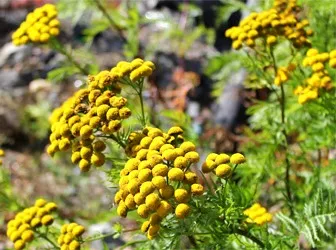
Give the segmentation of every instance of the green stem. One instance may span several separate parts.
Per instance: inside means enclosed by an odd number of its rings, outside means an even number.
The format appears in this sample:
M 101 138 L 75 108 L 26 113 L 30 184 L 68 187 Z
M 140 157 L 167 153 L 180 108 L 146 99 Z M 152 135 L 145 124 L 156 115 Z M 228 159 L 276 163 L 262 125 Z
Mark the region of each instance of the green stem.
M 51 44 L 54 49 L 65 56 L 66 56 L 69 61 L 84 75 L 89 75 L 90 72 L 83 67 L 73 58 L 72 54 L 68 52 L 60 42 L 55 38 L 54 37 L 51 41 Z
M 322 154 L 321 149 L 318 149 L 318 159 L 317 172 L 318 170 L 317 178 L 317 182 L 320 183 L 321 170 L 322 162 Z
M 202 171 L 200 171 L 200 172 L 205 184 L 207 187 L 210 193 L 211 192 L 213 195 L 214 193 L 214 192 L 211 187 L 208 181 Z
M 110 236 L 115 236 L 113 235 L 117 234 L 117 232 L 112 232 L 114 233 L 104 234 L 96 237 L 90 238 L 88 238 L 84 239 L 84 242 L 90 242 L 102 239 Z
M 241 235 L 251 240 L 262 248 L 265 248 L 265 246 L 263 242 L 254 236 L 250 234 L 246 231 L 244 231 L 240 229 L 236 229 L 233 233 Z
M 111 233 L 105 234 L 97 236 L 98 237 L 93 237 L 84 239 L 84 242 L 90 242 L 102 239 L 110 236 L 113 236 L 119 233 L 117 232 L 113 232 Z M 123 230 L 122 233 L 131 232 L 132 232 L 140 229 L 138 228 L 131 228 L 133 229 Z
M 144 127 L 146 126 L 146 120 L 144 108 L 143 97 L 142 93 L 143 89 L 143 84 L 144 80 L 143 78 L 140 82 L 140 87 L 138 92 L 136 93 L 138 93 L 141 107 L 141 122 Z
M 198 247 L 196 240 L 194 236 L 195 235 L 189 235 L 187 236 L 191 244 L 197 249 Z
M 102 13 L 108 21 L 113 29 L 115 29 L 118 33 L 121 39 L 125 42 L 127 42 L 127 40 L 123 33 L 121 28 L 117 25 L 108 13 L 105 8 L 101 3 L 99 0 L 94 0 L 95 3 L 97 7 Z
M 129 246 L 141 243 L 144 243 L 148 241 L 149 240 L 138 240 L 136 241 L 131 241 L 127 243 L 120 247 L 121 250 L 124 249 Z
M 293 210 L 292 205 L 293 199 L 292 201 L 292 196 L 290 184 L 290 164 L 288 156 L 288 138 L 286 129 L 285 124 L 286 124 L 285 113 L 285 93 L 283 84 L 280 84 L 280 89 L 281 93 L 279 102 L 280 106 L 281 116 L 281 122 L 282 126 L 281 131 L 285 139 L 284 147 L 285 153 L 285 162 L 286 166 L 285 175 L 285 184 L 287 199 L 291 215 L 293 215 Z M 270 54 L 273 62 L 274 70 L 274 72 L 275 78 L 278 70 L 275 58 L 272 47 L 270 50 Z
M 44 239 L 50 243 L 54 248 L 55 249 L 60 249 L 60 247 L 58 246 L 51 240 L 45 235 L 42 233 L 37 232 L 38 236 Z
M 111 134 L 107 136 L 103 135 L 97 135 L 96 137 L 108 138 L 113 140 L 114 141 L 121 147 L 125 149 L 126 146 L 124 142 L 120 140 L 118 140 L 118 139 L 115 135 Z
M 143 127 L 147 126 L 146 125 L 146 118 L 144 108 L 144 104 L 142 92 L 143 93 L 144 78 L 142 78 L 135 83 L 134 83 L 129 79 L 121 79 L 120 82 L 131 87 L 136 93 L 139 97 L 141 109 L 141 117 L 140 121 Z
M 282 84 L 281 85 L 281 101 L 282 99 L 281 106 L 281 120 L 283 128 L 282 127 L 282 132 L 285 138 L 285 158 L 286 168 L 285 179 L 286 191 L 290 209 L 291 213 L 292 214 L 293 214 L 292 205 L 292 201 L 293 203 L 290 185 L 290 163 L 289 161 L 287 151 L 288 153 L 288 138 L 286 130 L 284 126 L 285 126 L 285 99 L 284 88 Z

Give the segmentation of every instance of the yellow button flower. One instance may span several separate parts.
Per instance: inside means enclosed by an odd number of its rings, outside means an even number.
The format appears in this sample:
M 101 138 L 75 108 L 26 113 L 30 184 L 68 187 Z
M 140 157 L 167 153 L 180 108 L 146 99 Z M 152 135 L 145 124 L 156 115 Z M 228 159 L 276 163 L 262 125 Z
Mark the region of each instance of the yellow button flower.
M 140 216 L 143 218 L 147 218 L 149 216 L 150 210 L 147 206 L 146 204 L 142 204 L 138 207 L 137 212 L 139 215 Z
M 31 242 L 34 238 L 34 234 L 32 230 L 27 230 L 23 232 L 21 236 L 21 239 L 25 242 Z
M 160 205 L 160 200 L 159 196 L 155 193 L 152 193 L 148 195 L 145 200 L 145 203 L 149 209 L 153 210 L 153 211 L 157 209 Z
M 238 153 L 233 154 L 230 158 L 230 163 L 235 164 L 240 164 L 245 163 L 246 159 L 245 158 L 242 154 Z
M 145 183 L 141 184 L 140 189 L 140 193 L 144 195 L 148 195 L 154 191 L 155 189 L 155 187 L 153 183 L 149 181 L 146 181 L 148 182 L 143 182 Z
M 184 174 L 183 170 L 182 170 L 179 168 L 173 168 L 169 170 L 168 175 L 169 180 L 176 181 L 182 181 L 184 178 Z
M 190 196 L 187 190 L 180 188 L 175 190 L 174 195 L 175 198 L 178 203 L 187 203 L 190 197 Z
M 167 185 L 166 187 L 160 189 L 159 192 L 163 199 L 167 199 L 171 198 L 174 194 L 174 189 L 171 185 Z
M 175 212 L 176 216 L 180 219 L 184 219 L 190 212 L 190 208 L 187 204 L 181 203 L 182 204 L 178 204 L 175 210 Z
M 167 165 L 163 164 L 158 164 L 152 169 L 152 173 L 154 177 L 157 176 L 167 176 L 169 169 Z
M 22 240 L 17 240 L 16 242 L 15 240 L 14 246 L 15 250 L 20 250 L 25 248 L 25 242 Z
M 197 183 L 191 185 L 191 193 L 194 195 L 202 195 L 204 191 L 204 186 L 200 184 L 195 184 Z
M 145 221 L 145 223 L 144 221 L 141 227 L 141 231 L 145 233 L 147 232 L 150 226 L 150 222 L 149 221 Z
M 54 220 L 52 216 L 50 215 L 46 215 L 42 217 L 41 221 L 42 225 L 50 225 L 52 224 Z
M 229 176 L 230 176 L 231 172 L 231 167 L 229 165 L 225 164 L 222 164 L 218 166 L 215 170 L 215 172 L 218 177 L 225 178 Z
M 166 187 L 167 185 L 165 178 L 162 176 L 155 176 L 154 178 L 153 176 L 152 182 L 156 188 L 160 189 Z

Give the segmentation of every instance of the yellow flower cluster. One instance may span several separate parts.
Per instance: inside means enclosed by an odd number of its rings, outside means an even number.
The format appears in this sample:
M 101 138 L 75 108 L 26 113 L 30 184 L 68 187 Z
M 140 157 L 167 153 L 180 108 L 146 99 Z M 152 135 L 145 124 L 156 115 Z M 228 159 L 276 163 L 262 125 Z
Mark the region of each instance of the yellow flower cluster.
M 51 117 L 51 126 L 50 145 L 47 150 L 51 156 L 58 151 L 66 151 L 72 148 L 72 162 L 79 165 L 81 171 L 88 171 L 92 164 L 98 167 L 104 164 L 105 160 L 105 155 L 101 152 L 106 148 L 105 143 L 101 140 L 96 139 L 99 135 L 106 134 L 111 134 L 118 131 L 121 127 L 122 120 L 126 119 L 131 115 L 131 111 L 126 107 L 127 99 L 117 95 L 113 92 L 109 90 L 102 91 L 97 89 L 90 91 L 87 89 L 82 89 L 75 93 L 75 95 L 69 99 L 59 108 L 54 111 Z
M 129 144 L 125 151 L 131 156 L 120 173 L 119 190 L 115 196 L 115 202 L 118 206 L 117 211 L 120 216 L 126 217 L 128 211 L 137 209 L 137 213 L 143 218 L 149 218 L 142 224 L 141 231 L 147 233 L 148 239 L 153 239 L 157 234 L 160 228 L 160 222 L 169 214 L 174 210 L 177 218 L 182 219 L 186 217 L 190 212 L 190 207 L 188 203 L 192 195 L 202 195 L 204 190 L 203 186 L 197 183 L 198 179 L 197 174 L 190 170 L 190 166 L 199 161 L 199 155 L 196 151 L 195 145 L 189 141 L 184 141 L 182 136 L 183 130 L 179 127 L 171 127 L 166 134 L 158 128 L 146 127 L 143 131 L 131 134 L 129 140 Z
M 305 67 L 310 67 L 313 73 L 307 80 L 306 78 L 306 84 L 303 86 L 299 86 L 295 89 L 294 94 L 298 96 L 298 103 L 303 104 L 318 97 L 320 89 L 324 89 L 328 90 L 332 88 L 332 80 L 327 70 L 327 65 L 328 61 L 331 68 L 336 68 L 336 50 L 332 50 L 330 53 L 324 52 L 326 53 L 319 53 L 317 49 L 312 48 L 307 51 L 306 56 L 301 63 Z
M 61 228 L 61 233 L 57 241 L 61 248 L 59 249 L 64 250 L 78 250 L 81 248 L 80 244 L 82 235 L 85 231 L 85 227 L 76 223 L 71 223 L 69 224 L 64 224 Z
M 115 75 L 119 79 L 124 77 L 128 78 L 133 82 L 137 82 L 137 81 L 146 77 L 150 76 L 155 68 L 155 66 L 153 62 L 149 61 L 144 61 L 139 58 L 137 58 L 130 62 L 122 61 L 118 63 L 115 67 L 111 69 L 111 74 Z
M 14 219 L 10 220 L 7 225 L 7 235 L 12 242 L 14 242 L 14 248 L 17 250 L 24 249 L 27 243 L 31 242 L 34 238 L 34 229 L 43 225 L 48 226 L 52 224 L 54 220 L 53 216 L 50 214 L 57 209 L 57 205 L 52 202 L 48 202 L 43 199 L 39 199 L 35 201 L 34 206 L 25 209 L 17 214 Z
M 296 65 L 292 63 L 285 67 L 280 67 L 278 68 L 276 76 L 274 80 L 274 84 L 278 86 L 279 86 L 287 81 L 290 77 L 290 73 L 295 70 L 296 66 Z
M 37 43 L 44 43 L 49 41 L 50 37 L 59 35 L 59 29 L 60 23 L 57 17 L 57 11 L 55 6 L 51 4 L 46 4 L 41 7 L 37 8 L 32 12 L 28 14 L 25 21 L 21 23 L 20 27 L 14 32 L 12 36 L 13 44 L 18 45 L 16 46 L 26 44 L 30 42 Z
M 0 157 L 6 156 L 5 155 L 5 154 L 4 150 L 0 149 Z M 0 166 L 1 166 L 3 162 L 2 163 L 2 159 L 0 159 Z
M 143 78 L 150 75 L 155 67 L 152 62 L 137 58 L 130 62 L 120 62 L 110 71 L 105 70 L 100 72 L 96 75 L 90 75 L 88 79 L 88 83 L 87 87 L 78 91 L 71 97 L 59 108 L 55 109 L 50 119 L 51 127 L 50 144 L 47 151 L 52 157 L 55 152 L 62 151 L 72 150 L 72 163 L 79 164 L 79 168 L 83 171 L 89 171 L 91 165 L 102 166 L 105 161 L 105 157 L 102 152 L 106 147 L 104 141 L 96 139 L 102 136 L 112 134 L 120 130 L 122 121 L 128 118 L 131 114 L 131 110 L 126 107 L 127 99 L 119 95 L 121 91 L 121 82 L 130 80 L 134 83 Z
M 210 153 L 206 158 L 205 162 L 202 165 L 202 171 L 203 173 L 207 173 L 214 172 L 218 177 L 222 178 L 226 178 L 230 176 L 231 174 L 232 169 L 229 163 L 233 165 L 240 164 L 244 163 L 246 160 L 244 156 L 242 154 L 238 153 L 233 154 L 231 157 L 228 155 L 224 153 L 218 154 L 214 153 Z
M 148 61 L 144 61 L 140 58 L 136 58 L 130 62 L 122 61 L 120 62 L 114 67 L 109 71 L 107 70 L 100 72 L 97 76 L 93 77 L 94 76 L 89 76 L 89 80 L 88 85 L 89 90 L 100 89 L 104 89 L 109 88 L 111 91 L 111 86 L 113 86 L 113 90 L 117 92 L 121 90 L 120 83 L 124 83 L 125 81 L 129 80 L 135 83 L 139 80 L 144 78 L 150 76 L 155 68 L 154 62 Z
M 296 0 L 275 0 L 273 8 L 259 13 L 254 12 L 240 22 L 239 26 L 233 27 L 229 29 L 225 32 L 225 35 L 233 40 L 232 48 L 239 49 L 244 45 L 253 48 L 256 43 L 256 39 L 261 38 L 270 46 L 275 45 L 279 37 L 284 37 L 292 41 L 294 46 L 299 47 L 311 44 L 307 39 L 308 36 L 312 35 L 312 31 L 304 28 L 310 23 L 306 19 L 299 21 L 297 15 L 296 10 L 298 7 L 296 4 Z
M 247 220 L 245 220 L 249 223 L 255 223 L 258 225 L 262 225 L 266 223 L 267 222 L 271 222 L 273 217 L 272 214 L 268 213 L 266 209 L 267 208 L 262 207 L 259 203 L 255 203 L 249 208 L 243 211 L 244 215 L 248 216 Z

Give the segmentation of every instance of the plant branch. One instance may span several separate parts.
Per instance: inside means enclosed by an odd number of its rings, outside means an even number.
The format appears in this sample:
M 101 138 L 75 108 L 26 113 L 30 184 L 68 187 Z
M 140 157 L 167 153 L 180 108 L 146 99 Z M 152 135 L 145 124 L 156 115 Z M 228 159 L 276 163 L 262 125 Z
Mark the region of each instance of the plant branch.
M 198 247 L 194 236 L 193 235 L 189 235 L 187 236 L 191 244 L 197 249 Z
M 95 3 L 97 7 L 102 13 L 108 21 L 113 29 L 115 29 L 120 37 L 124 42 L 127 42 L 127 39 L 123 33 L 122 29 L 118 26 L 108 13 L 105 8 L 100 1 L 101 0 L 93 0 Z
M 283 84 L 280 84 L 280 89 L 281 93 L 279 102 L 280 106 L 281 116 L 281 122 L 282 128 L 281 126 L 281 131 L 285 139 L 284 147 L 285 153 L 285 162 L 286 166 L 285 175 L 285 184 L 287 199 L 291 215 L 293 215 L 293 211 L 292 204 L 293 201 L 292 196 L 290 184 L 290 164 L 288 156 L 288 138 L 286 129 L 285 124 L 286 124 L 285 109 L 285 93 Z M 274 72 L 274 73 L 275 78 L 278 70 L 274 54 L 272 47 L 270 49 L 270 54 L 273 62 Z
M 57 51 L 65 56 L 83 75 L 89 75 L 90 72 L 83 67 L 73 58 L 72 54 L 68 52 L 60 42 L 55 38 L 51 40 L 51 44 L 52 48 L 53 48 Z
M 114 141 L 121 147 L 125 149 L 126 146 L 124 142 L 120 140 L 118 140 L 118 139 L 115 135 L 111 134 L 107 136 L 103 135 L 97 135 L 96 137 L 108 138 L 113 140 Z
M 135 241 L 130 241 L 125 244 L 119 248 L 122 249 L 120 250 L 124 249 L 129 246 L 141 243 L 144 243 L 148 241 L 149 240 L 139 240 Z
M 240 229 L 236 229 L 233 233 L 241 235 L 251 240 L 262 248 L 265 248 L 265 246 L 263 242 L 254 236 L 250 234 L 246 231 L 244 231 Z
M 144 109 L 143 97 L 142 93 L 143 89 L 144 78 L 143 77 L 140 83 L 139 89 L 137 93 L 138 93 L 141 107 L 141 121 L 143 126 L 146 126 L 146 121 Z
M 50 243 L 54 248 L 55 249 L 60 249 L 60 247 L 58 246 L 51 240 L 45 235 L 42 233 L 38 233 L 40 232 L 35 231 L 38 235 L 40 237 L 44 239 Z

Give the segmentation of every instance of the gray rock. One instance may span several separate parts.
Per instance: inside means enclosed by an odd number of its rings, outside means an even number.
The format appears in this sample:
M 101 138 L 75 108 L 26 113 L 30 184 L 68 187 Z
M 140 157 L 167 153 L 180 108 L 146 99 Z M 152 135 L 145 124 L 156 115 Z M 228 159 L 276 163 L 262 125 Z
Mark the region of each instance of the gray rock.
M 27 86 L 29 83 L 31 79 L 24 79 L 17 71 L 13 70 L 6 70 L 8 69 L 0 71 L 0 77 L 1 81 L 0 82 L 0 90 L 11 90 L 15 88 L 20 87 Z
M 237 122 L 237 118 L 241 109 L 243 100 L 242 94 L 243 88 L 243 82 L 246 76 L 246 70 L 241 70 L 236 73 L 232 75 L 231 79 L 229 80 L 230 84 L 226 85 L 224 89 L 216 104 L 213 107 L 214 119 L 216 123 L 220 125 L 229 130 L 230 130 L 235 126 Z
M 32 51 L 32 47 L 30 46 L 16 46 L 12 43 L 11 42 L 5 44 L 0 51 L 0 67 L 3 67 L 5 64 L 10 65 L 14 65 L 20 63 L 21 63 L 31 55 Z
M 104 249 L 104 244 L 106 244 L 109 248 L 110 249 L 114 249 L 117 247 L 121 246 L 126 243 L 119 239 L 120 238 L 114 239 L 112 235 L 96 241 L 93 241 L 91 244 L 90 249 Z M 113 234 L 115 231 L 111 225 L 112 224 L 106 223 L 101 223 L 99 224 L 95 224 L 90 226 L 88 230 L 89 235 L 102 234 Z

